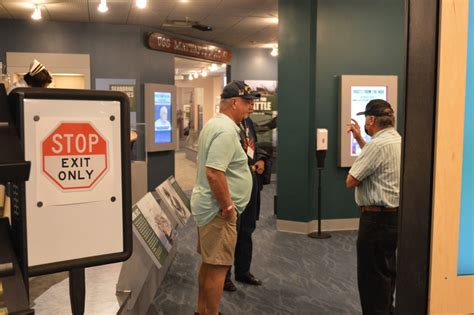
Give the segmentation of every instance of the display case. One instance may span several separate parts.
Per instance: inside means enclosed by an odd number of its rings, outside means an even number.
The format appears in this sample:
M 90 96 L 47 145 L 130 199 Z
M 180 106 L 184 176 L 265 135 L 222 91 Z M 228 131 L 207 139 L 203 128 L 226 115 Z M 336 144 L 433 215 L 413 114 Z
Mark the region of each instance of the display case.
M 184 149 L 186 153 L 186 158 L 192 161 L 196 162 L 197 156 L 198 145 L 199 133 L 201 133 L 197 130 L 190 130 L 188 135 L 184 143 Z

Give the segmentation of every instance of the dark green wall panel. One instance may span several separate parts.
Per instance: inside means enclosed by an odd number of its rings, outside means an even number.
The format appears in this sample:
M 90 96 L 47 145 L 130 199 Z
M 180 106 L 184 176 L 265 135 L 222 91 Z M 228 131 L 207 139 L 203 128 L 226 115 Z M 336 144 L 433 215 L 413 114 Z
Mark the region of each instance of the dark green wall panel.
M 316 2 L 309 0 L 294 1 L 286 0 L 279 0 L 279 51 L 278 74 L 279 83 L 278 90 L 279 103 L 278 126 L 278 218 L 286 220 L 307 221 L 314 210 L 314 170 L 315 166 L 313 145 L 315 125 L 314 117 L 315 113 L 315 71 L 316 53 L 315 49 L 316 37 Z
M 315 128 L 327 128 L 329 132 L 329 149 L 322 177 L 323 189 L 323 218 L 329 219 L 358 217 L 358 212 L 355 205 L 353 191 L 345 188 L 344 182 L 348 169 L 337 168 L 338 146 L 338 77 L 342 74 L 381 75 L 397 75 L 399 79 L 398 108 L 398 117 L 404 117 L 405 57 L 404 0 L 341 0 L 297 1 L 279 0 L 280 29 L 279 40 L 279 121 L 278 218 L 283 220 L 308 221 L 316 218 L 316 180 L 314 142 Z M 309 43 L 316 40 L 310 33 L 317 31 L 317 41 L 315 48 Z M 403 121 L 399 120 L 397 125 L 401 134 L 403 130 Z M 312 58 L 316 58 L 316 66 L 311 66 Z M 315 79 L 311 77 L 311 71 L 316 75 Z

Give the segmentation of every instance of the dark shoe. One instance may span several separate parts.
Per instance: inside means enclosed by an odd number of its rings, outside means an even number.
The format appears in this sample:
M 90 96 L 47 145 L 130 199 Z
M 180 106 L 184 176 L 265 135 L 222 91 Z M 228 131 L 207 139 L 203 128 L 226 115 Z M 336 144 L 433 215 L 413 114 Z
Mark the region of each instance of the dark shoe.
M 235 279 L 236 281 L 252 285 L 258 286 L 262 285 L 262 281 L 253 276 L 251 273 L 246 273 L 248 274 L 240 275 L 235 275 Z
M 226 279 L 224 285 L 224 291 L 233 292 L 237 290 L 236 286 L 234 284 L 230 279 Z

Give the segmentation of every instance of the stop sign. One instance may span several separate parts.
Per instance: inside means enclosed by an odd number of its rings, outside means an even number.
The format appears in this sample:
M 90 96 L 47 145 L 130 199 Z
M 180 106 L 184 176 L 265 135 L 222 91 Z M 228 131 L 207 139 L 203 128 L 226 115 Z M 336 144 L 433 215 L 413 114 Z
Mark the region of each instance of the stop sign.
M 107 142 L 92 125 L 91 123 L 64 122 L 55 128 L 41 143 L 42 172 L 56 184 L 60 189 L 68 191 L 73 190 L 89 189 L 99 182 L 108 169 L 108 161 Z

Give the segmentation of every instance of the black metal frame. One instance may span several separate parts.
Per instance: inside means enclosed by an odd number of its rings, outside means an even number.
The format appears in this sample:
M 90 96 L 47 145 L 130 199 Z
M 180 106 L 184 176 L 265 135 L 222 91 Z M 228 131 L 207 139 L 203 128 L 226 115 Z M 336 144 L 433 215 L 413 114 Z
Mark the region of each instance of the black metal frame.
M 123 238 L 123 252 L 102 255 L 35 266 L 28 268 L 28 276 L 35 276 L 101 265 L 123 261 L 129 258 L 132 253 L 132 230 L 131 207 L 131 180 L 130 149 L 130 123 L 129 100 L 127 96 L 122 92 L 57 89 L 23 88 L 19 88 L 11 92 L 9 96 L 9 101 L 14 118 L 16 120 L 23 148 L 24 150 L 24 145 L 23 131 L 24 127 L 23 116 L 23 102 L 24 98 L 31 99 L 79 100 L 110 101 L 119 101 L 120 105 L 122 160 L 121 166 L 122 176 Z M 27 262 L 26 223 L 26 210 L 23 204 L 21 216 L 22 220 L 14 228 L 18 240 L 22 240 L 22 244 L 18 244 L 22 249 L 24 257 L 18 257 L 22 261 Z M 25 200 L 24 184 L 21 190 L 23 203 Z
M 406 0 L 407 52 L 405 131 L 403 137 L 400 228 L 399 229 L 397 279 L 396 314 L 427 314 L 428 310 L 430 259 L 431 248 L 432 197 L 436 118 L 436 101 L 438 69 L 438 45 L 439 1 L 425 0 Z

